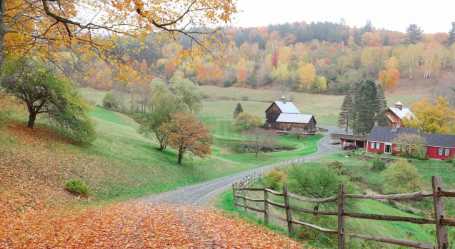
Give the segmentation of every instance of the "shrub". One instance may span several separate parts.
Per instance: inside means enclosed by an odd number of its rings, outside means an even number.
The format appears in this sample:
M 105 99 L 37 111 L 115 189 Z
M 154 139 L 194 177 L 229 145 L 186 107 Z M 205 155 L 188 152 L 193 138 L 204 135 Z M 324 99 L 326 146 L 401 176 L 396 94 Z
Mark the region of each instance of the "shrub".
M 71 193 L 76 195 L 80 195 L 84 196 L 88 194 L 88 189 L 85 183 L 82 179 L 77 179 L 79 180 L 71 180 L 66 183 L 65 190 L 67 190 Z
M 265 179 L 266 181 L 269 189 L 277 190 L 282 187 L 286 182 L 287 184 L 287 178 L 286 174 L 282 171 L 278 171 L 274 169 L 272 169 L 266 174 Z
M 392 156 L 396 156 L 396 153 L 394 149 L 391 154 Z
M 345 167 L 346 166 L 342 163 L 338 161 L 336 161 L 331 163 L 327 166 L 330 168 L 335 169 L 341 169 Z
M 375 157 L 372 161 L 373 162 L 373 166 L 372 170 L 375 171 L 381 171 L 385 169 L 385 162 L 380 159 L 379 157 Z
M 386 194 L 404 193 L 413 192 L 422 190 L 421 188 L 422 176 L 418 172 L 416 168 L 404 160 L 399 161 L 391 164 L 385 171 L 383 177 L 383 184 Z
M 448 163 L 452 163 L 451 164 L 454 162 L 453 157 L 450 157 L 446 159 L 447 164 Z
M 232 79 L 234 80 L 228 80 L 224 81 L 224 87 L 230 87 L 236 83 L 236 79 Z
M 379 155 L 383 154 L 382 150 L 378 150 L 377 153 Z
M 242 96 L 241 99 L 241 101 L 248 101 L 249 97 L 247 96 Z

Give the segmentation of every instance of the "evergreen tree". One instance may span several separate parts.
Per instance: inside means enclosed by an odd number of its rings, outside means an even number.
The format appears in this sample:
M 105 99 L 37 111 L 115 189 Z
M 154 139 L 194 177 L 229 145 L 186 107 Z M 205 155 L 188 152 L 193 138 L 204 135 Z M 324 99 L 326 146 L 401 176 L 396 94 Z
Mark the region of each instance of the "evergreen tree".
M 354 29 L 353 35 L 354 41 L 357 45 L 361 45 L 361 36 L 358 30 L 359 29 Z
M 448 44 L 449 48 L 455 41 L 455 22 L 452 22 L 452 28 L 449 32 Z
M 389 37 L 387 36 L 385 36 L 383 41 L 383 45 L 386 46 L 388 46 L 390 42 L 389 39 Z
M 423 30 L 415 24 L 410 24 L 408 28 L 406 29 L 405 44 L 415 44 L 419 42 L 422 38 L 422 36 Z
M 341 111 L 339 115 L 338 124 L 339 127 L 342 128 L 346 127 L 346 134 L 348 134 L 349 125 L 351 120 L 352 115 L 352 111 L 351 110 L 353 107 L 353 101 L 351 96 L 349 92 L 348 92 L 344 99 L 343 103 L 341 107 Z
M 373 26 L 371 22 L 371 20 L 367 20 L 365 26 L 364 25 L 361 29 L 361 35 L 362 35 L 366 32 L 373 32 L 374 27 Z
M 363 83 L 363 81 L 357 81 L 350 89 L 349 94 L 351 95 L 352 101 L 352 108 L 349 109 L 349 115 L 351 119 L 349 121 L 349 125 L 354 132 L 356 134 L 357 134 L 358 126 L 359 126 L 358 119 L 358 110 L 360 109 L 361 103 L 358 97 L 357 98 L 358 94 L 360 88 Z
M 357 134 L 368 134 L 374 125 L 374 122 L 376 117 L 376 113 L 379 108 L 378 97 L 376 85 L 375 81 L 372 79 L 368 79 L 361 85 L 355 100 L 357 111 L 357 116 L 356 129 L 354 132 Z
M 233 114 L 233 118 L 236 119 L 239 114 L 243 112 L 243 109 L 240 103 L 238 103 L 236 108 L 235 109 L 234 113 Z
M 385 116 L 385 112 L 388 110 L 387 103 L 385 96 L 384 91 L 381 85 L 379 83 L 377 86 L 376 84 L 377 90 L 377 94 L 378 108 L 376 116 L 376 121 L 378 121 L 380 126 L 386 126 L 387 124 L 387 120 Z

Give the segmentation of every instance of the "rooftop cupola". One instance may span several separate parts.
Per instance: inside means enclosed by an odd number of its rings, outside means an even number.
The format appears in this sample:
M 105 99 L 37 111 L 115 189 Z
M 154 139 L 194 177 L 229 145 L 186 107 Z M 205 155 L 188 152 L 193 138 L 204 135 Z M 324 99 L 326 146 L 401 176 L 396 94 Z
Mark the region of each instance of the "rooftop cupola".
M 402 110 L 403 106 L 403 105 L 399 100 L 396 104 L 395 102 L 395 108 L 399 108 L 397 109 Z
M 284 95 L 281 97 L 281 101 L 285 104 L 286 103 L 286 99 Z

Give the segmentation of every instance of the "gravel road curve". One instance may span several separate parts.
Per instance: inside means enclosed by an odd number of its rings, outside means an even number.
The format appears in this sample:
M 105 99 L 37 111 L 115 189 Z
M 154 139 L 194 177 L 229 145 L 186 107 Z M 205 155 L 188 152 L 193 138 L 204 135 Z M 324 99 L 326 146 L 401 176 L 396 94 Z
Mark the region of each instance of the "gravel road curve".
M 209 198 L 229 188 L 235 182 L 245 177 L 254 173 L 258 173 L 265 169 L 269 168 L 271 165 L 264 166 L 232 175 L 212 180 L 197 184 L 181 187 L 175 190 L 150 196 L 139 199 L 139 201 L 144 201 L 158 203 L 183 203 L 195 205 L 199 205 L 203 204 L 209 200 Z M 344 130 L 337 127 L 321 126 L 320 127 L 328 129 L 323 138 L 318 141 L 318 151 L 315 153 L 299 159 L 306 161 L 314 159 L 333 153 L 342 151 L 339 145 L 330 145 L 330 133 L 344 133 Z

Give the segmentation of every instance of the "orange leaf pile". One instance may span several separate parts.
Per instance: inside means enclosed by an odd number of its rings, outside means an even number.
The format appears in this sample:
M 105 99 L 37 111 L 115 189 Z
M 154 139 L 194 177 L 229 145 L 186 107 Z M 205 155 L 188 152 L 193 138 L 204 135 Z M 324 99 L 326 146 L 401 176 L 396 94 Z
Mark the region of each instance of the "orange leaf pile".
M 277 234 L 243 220 L 230 219 L 208 208 L 198 208 L 179 205 L 163 205 L 155 206 L 149 203 L 141 202 L 128 202 L 101 208 L 91 208 L 76 212 L 68 212 L 62 211 L 54 214 L 50 212 L 33 212 L 21 213 L 14 217 L 7 217 L 0 225 L 0 248 L 144 248 L 302 248 L 304 244 L 292 240 L 286 236 Z

